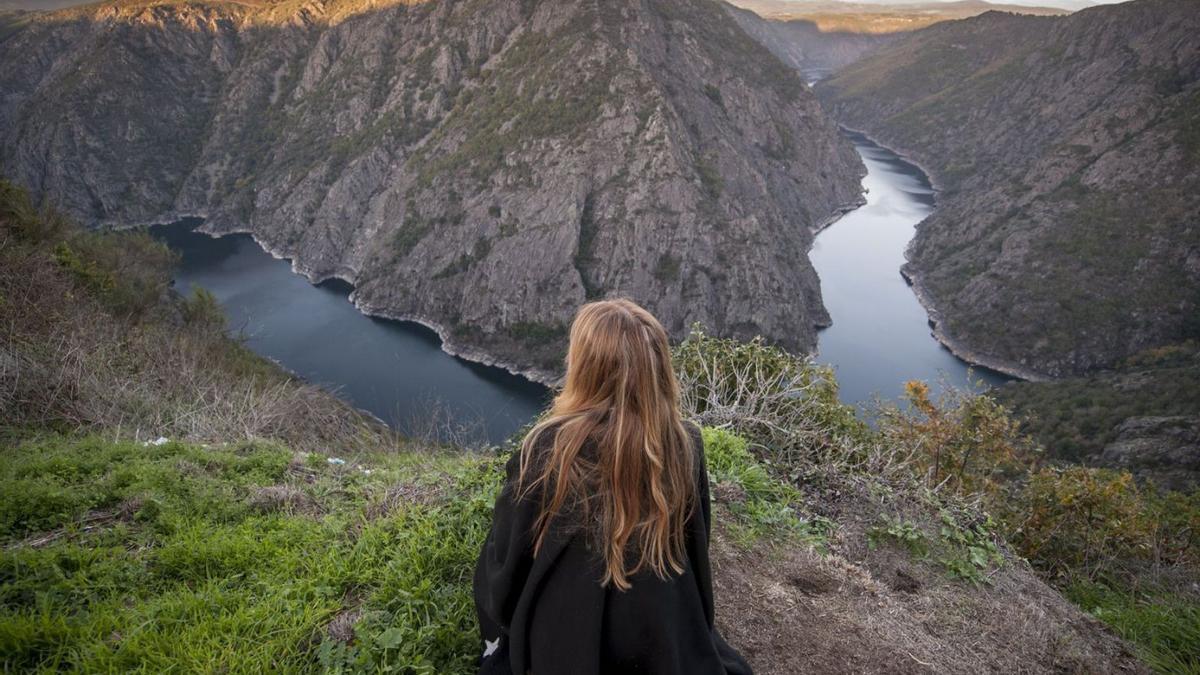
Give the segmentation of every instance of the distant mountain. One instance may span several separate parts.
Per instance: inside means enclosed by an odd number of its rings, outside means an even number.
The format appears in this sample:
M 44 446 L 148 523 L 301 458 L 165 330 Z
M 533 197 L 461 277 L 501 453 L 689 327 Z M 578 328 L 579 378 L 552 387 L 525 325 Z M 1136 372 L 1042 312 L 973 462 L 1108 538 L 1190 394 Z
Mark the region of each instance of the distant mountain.
M 809 81 L 818 80 L 912 31 L 945 21 L 968 18 L 994 9 L 1034 15 L 1062 15 L 1065 10 L 1055 8 L 992 4 L 982 0 L 889 4 L 839 2 L 835 0 L 730 0 L 729 11 L 746 31 L 786 63 L 800 70 Z
M 834 71 L 857 60 L 896 39 L 902 33 L 864 33 L 838 30 L 824 31 L 813 21 L 805 19 L 765 18 L 750 10 L 740 8 L 731 4 L 726 6 L 729 12 L 745 31 L 783 61 L 801 72 L 808 81 L 815 81 L 827 76 Z
M 729 0 L 733 4 L 767 18 L 779 21 L 809 21 L 824 33 L 841 32 L 876 34 L 902 33 L 920 29 L 940 22 L 972 17 L 992 10 L 1035 15 L 1060 15 L 1071 11 L 1065 8 L 1014 4 L 992 3 L 981 0 L 961 0 L 954 2 L 841 2 L 837 0 Z
M 936 213 L 920 225 L 910 249 L 907 270 L 946 343 L 971 360 L 1029 376 L 1061 376 L 1105 367 L 1144 349 L 1200 338 L 1200 14 L 1191 0 L 1142 0 L 1090 9 L 1066 17 L 1033 17 L 991 12 L 966 20 L 940 24 L 896 41 L 816 87 L 840 122 L 867 132 L 927 167 L 942 191 Z
M 314 279 L 341 277 L 355 283 L 354 301 L 372 314 L 420 320 L 439 329 L 451 351 L 547 377 L 559 368 L 564 331 L 575 308 L 588 298 L 621 293 L 648 304 L 677 337 L 695 320 L 717 333 L 748 338 L 758 333 L 799 352 L 813 349 L 817 327 L 829 322 L 806 253 L 816 227 L 859 198 L 862 164 L 795 73 L 753 40 L 717 4 L 708 0 L 519 0 L 398 2 L 141 2 L 134 0 L 28 16 L 0 44 L 0 167 L 40 197 L 49 196 L 86 224 L 115 225 L 169 221 L 188 214 L 204 216 L 214 232 L 247 231 Z

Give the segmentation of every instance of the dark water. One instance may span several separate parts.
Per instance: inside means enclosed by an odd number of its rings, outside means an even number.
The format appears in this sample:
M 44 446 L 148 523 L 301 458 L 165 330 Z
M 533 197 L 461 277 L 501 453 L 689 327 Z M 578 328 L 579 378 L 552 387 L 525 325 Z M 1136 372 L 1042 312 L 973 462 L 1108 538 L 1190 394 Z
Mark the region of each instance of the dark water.
M 292 270 L 289 262 L 271 257 L 246 234 L 214 238 L 192 231 L 199 221 L 191 220 L 154 228 L 153 232 L 183 256 L 175 281 L 183 294 L 196 284 L 211 291 L 224 307 L 233 330 L 242 334 L 250 348 L 309 380 L 336 390 L 342 397 L 408 433 L 445 433 L 451 427 L 473 440 L 502 441 L 533 418 L 548 401 L 547 389 L 499 369 L 468 362 L 442 352 L 437 334 L 418 324 L 365 317 L 347 299 L 352 288 L 341 281 L 313 285 Z M 866 166 L 867 203 L 818 235 L 811 254 L 834 325 L 820 333 L 818 360 L 835 366 L 844 403 L 867 403 L 875 396 L 896 400 L 906 380 L 925 380 L 939 390 L 944 383 L 958 387 L 986 386 L 1006 381 L 1004 376 L 982 369 L 971 369 L 932 339 L 926 313 L 898 272 L 916 224 L 933 209 L 933 191 L 921 171 L 861 136 L 850 135 Z
M 175 278 L 179 292 L 189 294 L 194 284 L 213 292 L 227 313 L 232 330 L 242 332 L 249 348 L 313 382 L 332 388 L 353 404 L 410 433 L 436 432 L 443 438 L 454 432 L 465 433 L 470 440 L 502 441 L 533 418 L 547 401 L 548 389 L 502 370 L 465 361 L 442 352 L 437 334 L 419 324 L 372 318 L 361 314 L 347 299 L 352 287 L 338 280 L 314 286 L 291 269 L 289 262 L 271 257 L 247 234 L 214 238 L 192 231 L 199 221 L 191 220 L 153 228 L 153 232 L 183 256 Z
M 926 312 L 900 274 L 906 248 L 917 226 L 934 208 L 934 192 L 922 171 L 859 134 L 848 133 L 868 170 L 863 180 L 867 202 L 819 234 L 809 255 L 820 277 L 824 301 L 834 324 L 819 334 L 818 361 L 835 366 L 843 402 L 858 404 L 870 401 L 875 394 L 888 400 L 897 398 L 907 380 L 924 380 L 939 392 L 944 384 L 975 389 L 1008 381 L 1006 376 L 981 368 L 972 369 L 933 339 Z

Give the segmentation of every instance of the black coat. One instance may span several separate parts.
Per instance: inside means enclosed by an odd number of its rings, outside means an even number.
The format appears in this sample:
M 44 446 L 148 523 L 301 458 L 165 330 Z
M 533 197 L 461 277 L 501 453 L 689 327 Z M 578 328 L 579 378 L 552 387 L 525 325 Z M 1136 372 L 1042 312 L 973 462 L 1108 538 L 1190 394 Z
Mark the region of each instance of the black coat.
M 709 484 L 699 429 L 691 428 L 697 455 L 698 505 L 687 525 L 685 570 L 664 580 L 647 570 L 632 576 L 629 591 L 600 586 L 604 565 L 602 556 L 588 547 L 588 533 L 571 526 L 552 526 L 537 556 L 533 557 L 533 529 L 541 499 L 536 492 L 518 500 L 516 492 L 520 456 L 516 453 L 507 465 L 507 481 L 496 503 L 493 525 L 478 562 L 474 580 L 474 596 L 484 642 L 499 646 L 482 660 L 480 674 L 591 675 L 614 673 L 645 673 L 649 675 L 751 675 L 751 668 L 718 634 L 714 626 L 714 609 L 708 545 L 711 527 Z M 552 434 L 543 434 L 534 456 L 547 451 Z

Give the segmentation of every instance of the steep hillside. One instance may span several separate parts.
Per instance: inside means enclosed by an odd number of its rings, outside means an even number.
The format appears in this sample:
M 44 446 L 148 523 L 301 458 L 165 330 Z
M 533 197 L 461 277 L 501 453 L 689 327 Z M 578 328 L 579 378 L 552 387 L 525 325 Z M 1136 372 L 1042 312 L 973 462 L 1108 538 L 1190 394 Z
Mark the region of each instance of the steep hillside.
M 1112 369 L 1052 382 L 1013 382 L 997 390 L 996 397 L 1026 418 L 1025 427 L 1053 458 L 1130 471 L 1140 478 L 1152 480 L 1160 487 L 1189 492 L 1200 488 L 1200 345 L 1192 342 L 1143 352 L 1121 362 Z
M 86 233 L 32 207 L 21 191 L 0 180 L 0 596 L 0 670 L 70 670 L 74 672 L 475 672 L 477 631 L 469 584 L 510 448 L 480 453 L 396 437 L 319 389 L 295 380 L 225 336 L 219 309 L 202 293 L 185 301 L 168 289 L 171 256 L 142 233 Z M 1145 672 L 1124 643 L 1041 581 L 1001 540 L 995 524 L 967 501 L 927 488 L 894 459 L 912 454 L 876 434 L 839 403 L 829 371 L 760 343 L 739 344 L 696 335 L 674 351 L 692 418 L 737 429 L 704 431 L 714 502 L 714 578 L 720 627 L 760 673 L 1033 672 Z
M 731 4 L 728 10 L 745 31 L 787 64 L 798 70 L 810 81 L 816 80 L 867 55 L 899 37 L 899 33 L 858 32 L 852 29 L 826 30 L 812 19 L 762 16 L 749 9 L 742 9 Z
M 977 0 L 962 0 L 950 2 L 884 4 L 844 2 L 836 0 L 730 0 L 730 13 L 747 32 L 786 63 L 801 71 L 809 81 L 818 80 L 845 66 L 914 31 L 938 23 L 970 17 L 994 10 L 1036 15 L 1065 15 L 1066 10 L 1047 7 L 995 4 Z
M 1030 377 L 1067 375 L 1104 367 L 1140 351 L 1200 336 L 1200 135 L 1200 14 L 1185 0 L 1140 0 L 1059 17 L 1033 17 L 994 13 L 928 28 L 893 44 L 817 86 L 840 122 L 864 130 L 928 168 L 941 190 L 938 212 L 918 227 L 906 271 L 936 322 L 941 339 L 967 359 Z
M 814 272 L 804 256 L 814 227 L 857 198 L 861 164 L 795 74 L 750 38 L 711 0 L 354 2 L 112 2 L 37 16 L 0 43 L 0 165 L 39 196 L 51 196 L 86 223 L 124 225 L 200 215 L 212 232 L 247 231 L 316 280 L 336 276 L 356 284 L 355 302 L 369 313 L 420 320 L 439 329 L 450 350 L 550 377 L 557 367 L 564 322 L 584 299 L 618 291 L 650 305 L 677 336 L 697 320 L 725 334 L 747 337 L 759 333 L 799 351 L 814 347 L 816 328 L 828 321 Z

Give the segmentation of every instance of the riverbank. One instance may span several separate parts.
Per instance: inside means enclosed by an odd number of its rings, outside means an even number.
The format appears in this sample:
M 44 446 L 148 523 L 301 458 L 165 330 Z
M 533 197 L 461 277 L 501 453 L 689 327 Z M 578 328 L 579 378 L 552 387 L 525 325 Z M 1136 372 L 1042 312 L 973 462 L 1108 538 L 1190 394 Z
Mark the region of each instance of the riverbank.
M 1032 381 L 1045 381 L 1053 378 L 1018 363 L 995 358 L 972 349 L 948 333 L 942 316 L 931 294 L 921 281 L 917 272 L 908 259 L 908 246 L 912 244 L 910 239 L 904 250 L 905 261 L 898 270 L 901 276 L 926 314 L 931 336 L 943 347 L 960 360 L 972 366 L 987 369 L 1017 379 Z M 903 148 L 897 148 L 880 141 L 864 131 L 844 125 L 838 125 L 846 134 L 860 137 L 870 144 L 887 151 L 920 173 L 923 180 L 934 193 L 934 209 L 936 209 L 936 196 L 942 189 L 933 173 L 914 157 L 914 153 Z M 933 211 L 914 226 L 914 232 L 931 215 Z
M 522 378 L 552 389 L 560 379 L 557 374 L 539 369 L 525 369 L 497 358 L 481 350 L 456 343 L 443 325 L 427 317 L 392 313 L 383 308 L 368 306 L 359 299 L 356 292 L 358 271 L 350 267 L 344 267 L 338 271 L 320 272 L 304 264 L 300 258 L 272 247 L 251 230 L 244 228 L 209 228 L 206 221 L 195 230 L 214 238 L 237 234 L 247 235 L 266 253 L 272 257 L 289 263 L 293 272 L 307 279 L 311 284 L 316 285 L 333 280 L 340 281 L 352 287 L 348 300 L 365 316 L 394 321 L 417 324 L 435 333 L 440 341 L 442 350 L 449 355 L 479 365 L 500 369 L 511 375 Z
M 944 347 L 958 358 L 970 364 L 998 372 L 1017 379 L 1035 382 L 1051 381 L 1052 377 L 1021 365 L 981 354 L 971 349 L 946 332 L 940 310 L 937 309 L 932 297 L 921 281 L 911 263 L 906 263 L 899 271 L 912 290 L 918 301 L 927 312 L 932 336 Z

